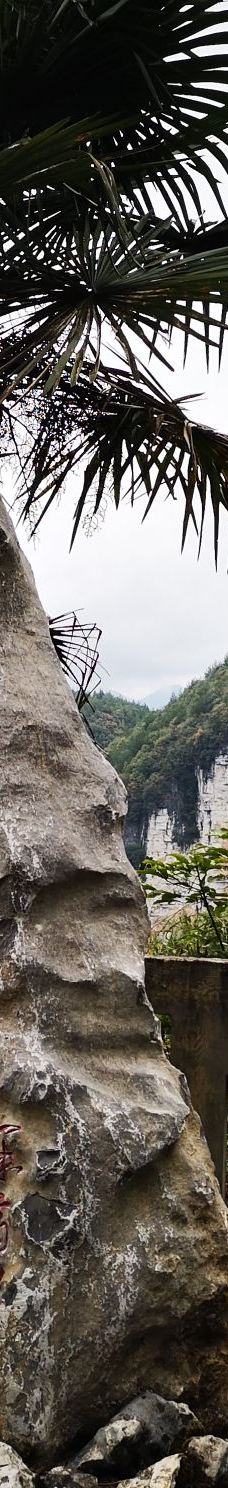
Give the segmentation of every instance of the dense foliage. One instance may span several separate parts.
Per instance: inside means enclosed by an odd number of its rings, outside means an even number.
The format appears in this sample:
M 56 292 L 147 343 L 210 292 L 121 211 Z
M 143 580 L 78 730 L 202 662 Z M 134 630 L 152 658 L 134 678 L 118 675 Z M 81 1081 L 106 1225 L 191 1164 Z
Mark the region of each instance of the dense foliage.
M 149 938 L 147 954 L 152 956 L 179 957 L 191 957 L 228 958 L 228 904 L 220 919 L 220 927 L 222 942 L 222 947 L 218 940 L 216 932 L 210 921 L 206 911 L 190 915 L 184 909 L 174 918 L 169 919 L 151 932 Z
M 209 669 L 204 679 L 192 682 L 177 698 L 173 697 L 162 710 L 150 710 L 146 707 L 106 694 L 99 693 L 93 700 L 94 708 L 92 726 L 95 738 L 123 778 L 131 797 L 140 794 L 145 803 L 149 800 L 153 810 L 158 810 L 181 782 L 192 790 L 195 770 L 201 769 L 205 776 L 209 773 L 219 752 L 228 749 L 228 656 L 223 663 Z
M 127 851 L 134 865 L 138 867 L 145 853 L 148 827 L 150 815 L 166 808 L 173 827 L 173 839 L 181 848 L 190 846 L 199 836 L 199 771 L 206 780 L 213 771 L 217 756 L 228 751 L 228 656 L 223 663 L 210 669 L 202 680 L 194 681 L 177 697 L 173 697 L 165 707 L 154 710 L 108 694 L 97 693 L 93 700 L 93 710 L 90 714 L 90 724 L 95 739 L 123 779 L 128 791 L 129 807 L 126 832 Z
M 147 857 L 141 867 L 140 874 L 148 899 L 153 902 L 153 908 L 162 911 L 168 907 L 179 907 L 184 901 L 184 919 L 182 923 L 173 927 L 172 952 L 175 944 L 180 942 L 184 935 L 185 943 L 195 944 L 195 953 L 200 954 L 203 940 L 204 945 L 212 942 L 215 953 L 228 957 L 228 827 L 220 830 L 220 842 L 216 841 L 209 845 L 196 844 L 187 853 L 175 852 L 165 860 Z M 191 915 L 193 908 L 194 913 L 191 939 L 189 910 Z M 166 926 L 167 936 L 170 930 Z M 170 939 L 169 948 L 171 954 Z
M 173 329 L 179 328 L 185 358 L 190 335 L 203 343 L 208 366 L 210 345 L 216 343 L 221 360 L 228 304 L 228 225 L 222 181 L 228 170 L 228 97 L 227 0 L 219 8 L 205 0 L 193 0 L 186 6 L 179 0 L 160 0 L 140 5 L 136 0 L 38 0 L 0 0 L 0 409 L 3 454 L 16 460 L 25 513 L 36 526 L 68 476 L 83 461 L 83 485 L 79 501 L 77 491 L 72 542 L 81 517 L 100 510 L 104 493 L 112 494 L 117 508 L 127 485 L 133 501 L 142 490 L 148 513 L 158 492 L 181 496 L 184 544 L 189 521 L 194 523 L 200 548 L 207 495 L 211 499 L 216 560 L 220 504 L 228 511 L 228 438 L 194 422 L 190 413 L 167 394 L 165 378 Z
M 103 752 L 109 757 L 110 746 L 121 738 L 125 739 L 129 732 L 149 715 L 148 706 L 129 701 L 124 697 L 100 690 L 93 695 L 89 709 L 85 707 L 84 712 L 84 719 L 87 719 L 96 742 Z

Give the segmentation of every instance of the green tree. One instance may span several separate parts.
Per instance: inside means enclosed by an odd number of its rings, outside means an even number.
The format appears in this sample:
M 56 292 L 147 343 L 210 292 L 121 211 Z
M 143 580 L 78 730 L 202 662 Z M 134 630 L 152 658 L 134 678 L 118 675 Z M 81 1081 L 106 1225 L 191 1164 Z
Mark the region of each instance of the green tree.
M 123 739 L 125 748 L 126 736 L 138 722 L 142 723 L 148 717 L 149 711 L 148 706 L 128 701 L 121 696 L 99 690 L 93 695 L 92 708 L 85 708 L 84 717 L 92 728 L 92 732 L 95 740 L 104 753 L 108 753 L 110 745 L 116 741 L 117 754 Z
M 220 927 L 221 937 L 220 941 L 206 911 L 198 911 L 190 915 L 189 912 L 183 910 L 172 919 L 168 918 L 159 928 L 152 929 L 149 938 L 147 954 L 153 956 L 161 957 L 208 958 L 217 958 L 228 959 L 228 899 L 227 905 L 220 917 Z
M 112 489 L 116 507 L 129 482 L 132 498 L 144 489 L 147 514 L 161 487 L 172 496 L 179 491 L 184 499 L 183 544 L 190 519 L 197 526 L 194 496 L 200 504 L 199 547 L 201 543 L 207 490 L 213 503 L 215 556 L 217 559 L 219 506 L 228 507 L 228 439 L 189 420 L 181 404 L 170 398 L 159 380 L 170 359 L 167 344 L 174 328 L 181 330 L 185 357 L 190 335 L 204 342 L 208 366 L 210 342 L 218 340 L 221 359 L 228 294 L 228 224 L 217 172 L 228 169 L 227 138 L 228 108 L 225 4 L 215 11 L 207 0 L 195 0 L 187 7 L 175 0 L 140 5 L 134 0 L 41 0 L 0 0 L 0 289 L 1 311 L 0 375 L 2 451 L 16 456 L 26 517 L 31 513 L 34 527 L 81 459 L 86 465 L 81 495 L 76 503 L 72 542 L 83 512 L 99 512 L 105 491 Z M 212 190 L 214 226 L 205 217 L 205 186 Z M 144 371 L 140 358 L 152 355 L 152 367 Z M 107 331 L 112 343 L 108 360 L 106 349 Z
M 149 857 L 144 860 L 140 872 L 147 896 L 158 909 L 166 906 L 178 908 L 184 903 L 184 909 L 175 922 L 165 925 L 163 931 L 152 933 L 150 940 L 150 953 L 155 954 L 163 953 L 166 946 L 166 954 L 216 954 L 228 957 L 228 829 L 224 828 L 220 833 L 221 840 L 219 844 L 214 843 L 209 846 L 198 844 L 192 847 L 187 853 L 175 852 L 165 860 Z M 188 912 L 194 910 L 193 921 L 188 916 Z

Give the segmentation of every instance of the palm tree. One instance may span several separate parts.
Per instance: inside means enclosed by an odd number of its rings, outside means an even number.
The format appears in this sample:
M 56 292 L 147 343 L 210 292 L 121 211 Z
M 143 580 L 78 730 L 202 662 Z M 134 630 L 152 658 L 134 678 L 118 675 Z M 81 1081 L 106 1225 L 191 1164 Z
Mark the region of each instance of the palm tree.
M 1 310 L 0 377 L 2 452 L 6 459 L 16 455 L 25 516 L 32 516 L 33 530 L 79 461 L 86 465 L 80 498 L 76 503 L 72 542 L 83 512 L 99 512 L 104 493 L 112 488 L 116 507 L 129 481 L 132 501 L 142 488 L 146 495 L 146 515 L 161 487 L 173 496 L 181 490 L 184 501 L 183 544 L 190 518 L 197 529 L 194 493 L 198 493 L 201 511 L 199 539 L 201 543 L 207 492 L 212 501 L 216 561 L 220 504 L 228 510 L 228 438 L 189 420 L 182 405 L 169 397 L 162 382 L 169 359 L 169 340 L 174 329 L 180 328 L 185 358 L 190 335 L 204 343 L 208 367 L 210 344 L 217 344 L 221 361 L 228 302 L 228 218 L 216 173 L 228 171 L 228 68 L 226 0 L 218 10 L 204 0 L 153 0 L 79 0 L 2 0 L 0 26 L 0 288 Z M 207 219 L 205 208 L 208 186 L 213 195 L 213 224 Z

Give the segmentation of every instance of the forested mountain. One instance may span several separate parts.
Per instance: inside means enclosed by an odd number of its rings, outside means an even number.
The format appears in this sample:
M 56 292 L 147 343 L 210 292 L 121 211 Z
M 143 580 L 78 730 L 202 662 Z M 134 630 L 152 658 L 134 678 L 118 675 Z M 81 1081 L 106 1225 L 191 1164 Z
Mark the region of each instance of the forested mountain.
M 86 715 L 96 743 L 108 757 L 111 744 L 115 749 L 115 743 L 128 738 L 129 732 L 133 732 L 136 726 L 141 725 L 145 719 L 151 716 L 149 707 L 138 703 L 129 701 L 121 696 L 106 692 L 98 691 L 92 699 L 92 712 L 90 706 L 84 709 L 84 718 Z
M 209 770 L 217 754 L 228 746 L 228 655 L 223 664 L 210 668 L 203 680 L 194 681 L 177 697 L 173 697 L 163 709 L 151 711 L 148 707 L 108 693 L 98 692 L 93 699 L 93 712 L 90 716 L 91 727 L 96 741 L 121 774 L 130 792 L 134 793 L 139 787 L 145 791 L 152 788 L 160 805 L 169 778 L 183 762 L 195 764 L 205 772 Z
M 129 811 L 127 829 L 128 848 L 138 841 L 144 846 L 149 817 L 165 807 L 174 821 L 176 840 L 186 846 L 198 837 L 198 792 L 199 770 L 206 777 L 210 776 L 217 757 L 228 752 L 228 655 L 222 664 L 210 668 L 203 680 L 194 681 L 177 697 L 173 697 L 163 709 L 152 711 L 145 706 L 103 693 L 95 694 L 90 722 L 95 739 L 121 775 L 127 787 L 129 796 Z M 137 850 L 132 855 L 137 857 Z

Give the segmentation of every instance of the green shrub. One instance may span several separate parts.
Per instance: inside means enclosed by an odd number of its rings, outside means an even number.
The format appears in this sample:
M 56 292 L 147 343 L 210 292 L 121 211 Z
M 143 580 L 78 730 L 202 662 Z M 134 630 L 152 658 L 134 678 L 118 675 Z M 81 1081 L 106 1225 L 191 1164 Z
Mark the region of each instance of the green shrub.
M 164 906 L 174 907 L 174 915 L 150 932 L 149 951 L 150 955 L 221 956 L 228 959 L 228 828 L 219 831 L 220 842 L 205 846 L 201 844 L 192 847 L 188 853 L 175 852 L 165 860 L 150 858 L 146 858 L 140 869 L 140 874 L 148 899 L 152 900 L 155 908 L 164 910 Z
M 191 915 L 184 909 L 174 920 L 166 922 L 158 929 L 152 930 L 149 937 L 148 952 L 149 956 L 182 957 L 220 957 L 228 958 L 228 905 L 226 910 L 219 920 L 219 925 L 223 946 L 218 942 L 218 938 L 210 921 L 206 911 L 201 912 Z

